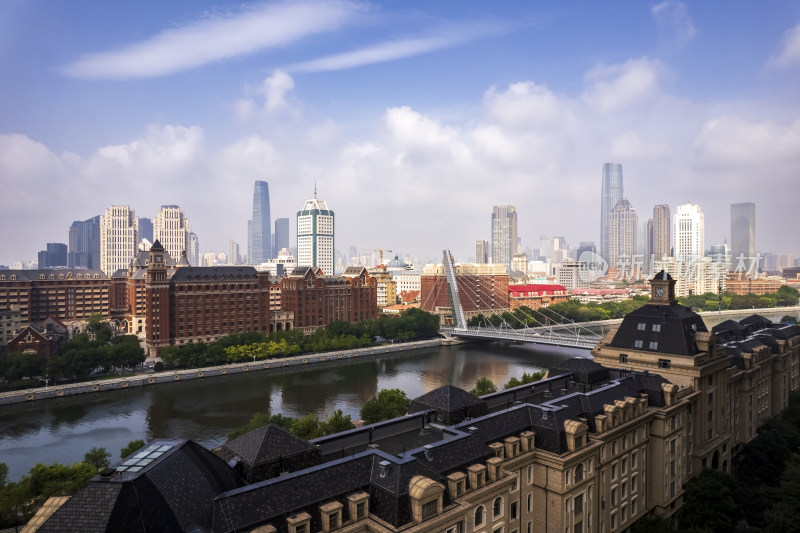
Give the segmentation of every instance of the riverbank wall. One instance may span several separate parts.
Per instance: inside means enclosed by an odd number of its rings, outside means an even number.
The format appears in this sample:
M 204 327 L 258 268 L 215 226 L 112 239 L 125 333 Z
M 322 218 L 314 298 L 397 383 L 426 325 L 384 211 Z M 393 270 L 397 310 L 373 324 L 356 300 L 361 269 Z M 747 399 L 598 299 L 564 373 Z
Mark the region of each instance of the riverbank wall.
M 291 357 L 184 370 L 176 370 L 101 380 L 0 393 L 0 405 L 28 402 L 109 391 L 120 390 L 136 387 L 141 387 L 173 382 L 252 372 L 287 370 L 292 368 L 305 367 L 357 360 L 399 352 L 438 347 L 443 344 L 443 339 L 438 338 L 421 341 L 391 344 L 358 349 L 300 355 Z

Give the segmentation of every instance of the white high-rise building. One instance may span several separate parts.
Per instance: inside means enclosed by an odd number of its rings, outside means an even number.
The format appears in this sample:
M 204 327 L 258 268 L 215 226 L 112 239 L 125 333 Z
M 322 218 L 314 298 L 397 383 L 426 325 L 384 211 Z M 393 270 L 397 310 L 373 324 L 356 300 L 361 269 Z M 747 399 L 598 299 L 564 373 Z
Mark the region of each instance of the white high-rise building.
M 162 205 L 156 217 L 153 222 L 153 234 L 154 240 L 158 240 L 171 257 L 176 260 L 182 256 L 183 252 L 187 252 L 187 261 L 189 256 L 188 251 L 189 220 L 179 206 L 175 205 Z
M 197 235 L 193 232 L 189 232 L 187 236 L 187 259 L 190 265 L 194 267 L 201 266 L 200 261 L 199 245 L 199 241 Z
M 297 212 L 297 266 L 311 266 L 320 268 L 325 275 L 334 275 L 335 250 L 334 243 L 334 212 L 328 208 L 324 200 L 317 199 L 315 190 L 314 198 L 306 201 L 302 210 Z
M 675 258 L 679 261 L 686 262 L 693 261 L 703 257 L 705 253 L 704 240 L 704 217 L 700 206 L 694 204 L 688 203 L 676 207 L 674 219 Z
M 507 270 L 511 270 L 512 259 L 517 247 L 517 215 L 515 207 L 511 205 L 500 205 L 498 206 L 493 206 L 492 221 L 492 240 L 491 244 L 492 250 L 492 263 L 505 265 Z
M 100 268 L 106 275 L 111 276 L 116 270 L 129 268 L 131 259 L 135 256 L 139 240 L 138 235 L 138 219 L 135 215 L 135 211 L 128 206 L 113 205 L 100 216 Z

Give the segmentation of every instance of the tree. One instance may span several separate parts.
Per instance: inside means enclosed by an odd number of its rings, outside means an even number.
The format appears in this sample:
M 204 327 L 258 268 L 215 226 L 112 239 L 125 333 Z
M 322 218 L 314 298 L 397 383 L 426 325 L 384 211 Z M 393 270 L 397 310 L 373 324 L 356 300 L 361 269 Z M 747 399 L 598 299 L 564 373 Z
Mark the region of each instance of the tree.
M 309 440 L 323 436 L 320 426 L 320 422 L 315 414 L 311 413 L 297 420 L 292 424 L 291 431 L 294 435 L 306 440 Z
M 493 393 L 497 391 L 497 389 L 493 382 L 487 378 L 484 377 L 477 380 L 475 388 L 470 391 L 473 395 L 480 396 Z
M 108 467 L 110 463 L 111 454 L 105 448 L 99 447 L 94 447 L 84 455 L 83 462 L 92 466 L 98 471 Z
M 630 533 L 671 533 L 675 531 L 670 521 L 662 516 L 653 514 L 648 514 L 638 520 L 631 526 Z
M 699 475 L 688 482 L 685 488 L 684 505 L 679 514 L 679 526 L 682 531 L 694 528 L 698 531 L 706 531 L 710 533 L 727 533 L 733 530 L 740 517 L 734 496 L 736 489 L 736 484 L 730 476 L 713 470 L 704 470 Z
M 7 464 L 5 463 L 0 462 L 0 489 L 1 489 L 6 486 L 8 477 L 8 472 L 9 470 Z
M 518 380 L 516 377 L 512 377 L 509 381 L 503 388 L 507 389 L 538 381 L 544 378 L 547 373 L 547 370 L 539 370 L 541 371 L 530 373 L 532 374 L 523 373 L 522 377 Z
M 343 432 L 355 428 L 355 425 L 352 423 L 350 415 L 344 415 L 341 409 L 334 411 L 334 412 L 325 422 L 321 422 L 320 427 L 322 435 L 328 435 Z
M 384 389 L 379 392 L 377 396 L 369 400 L 361 409 L 360 415 L 365 424 L 371 424 L 405 415 L 408 411 L 410 401 L 402 390 L 398 389 Z
M 797 324 L 798 320 L 798 317 L 790 315 L 785 315 L 781 318 L 780 323 L 785 324 Z
M 124 458 L 127 457 L 145 446 L 145 441 L 141 439 L 137 439 L 131 441 L 125 446 L 121 449 L 120 453 L 120 457 Z

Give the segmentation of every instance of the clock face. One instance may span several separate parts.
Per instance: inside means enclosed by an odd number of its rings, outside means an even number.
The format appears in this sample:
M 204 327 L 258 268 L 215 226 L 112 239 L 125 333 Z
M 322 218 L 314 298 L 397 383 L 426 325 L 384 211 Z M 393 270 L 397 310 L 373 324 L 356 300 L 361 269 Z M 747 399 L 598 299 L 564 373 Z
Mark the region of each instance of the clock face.
M 664 297 L 665 295 L 665 288 L 661 287 L 657 287 L 659 288 L 655 288 L 655 296 L 658 297 Z

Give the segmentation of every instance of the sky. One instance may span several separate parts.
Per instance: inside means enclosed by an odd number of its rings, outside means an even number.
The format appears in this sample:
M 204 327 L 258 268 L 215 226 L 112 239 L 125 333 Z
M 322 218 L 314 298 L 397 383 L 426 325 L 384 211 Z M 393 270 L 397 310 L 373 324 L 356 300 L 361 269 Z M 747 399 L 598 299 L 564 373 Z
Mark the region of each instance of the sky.
M 602 163 L 613 161 L 623 165 L 624 191 L 642 220 L 650 218 L 655 204 L 699 204 L 704 212 L 706 246 L 730 239 L 730 203 L 756 202 L 756 247 L 760 252 L 800 253 L 800 5 L 797 1 L 661 2 L 541 2 L 315 1 L 219 3 L 196 0 L 120 2 L 4 0 L 0 5 L 0 265 L 33 260 L 48 242 L 67 242 L 69 224 L 100 214 L 112 204 L 130 205 L 138 216 L 154 217 L 161 204 L 179 204 L 186 213 L 203 251 L 226 251 L 231 238 L 245 251 L 254 180 L 269 182 L 273 218 L 294 216 L 315 190 L 336 214 L 336 248 L 384 248 L 416 258 L 440 258 L 445 247 L 464 260 L 474 255 L 476 239 L 490 239 L 492 205 L 515 205 L 523 247 L 538 248 L 540 235 L 563 236 L 573 246 L 586 239 L 598 242 Z

